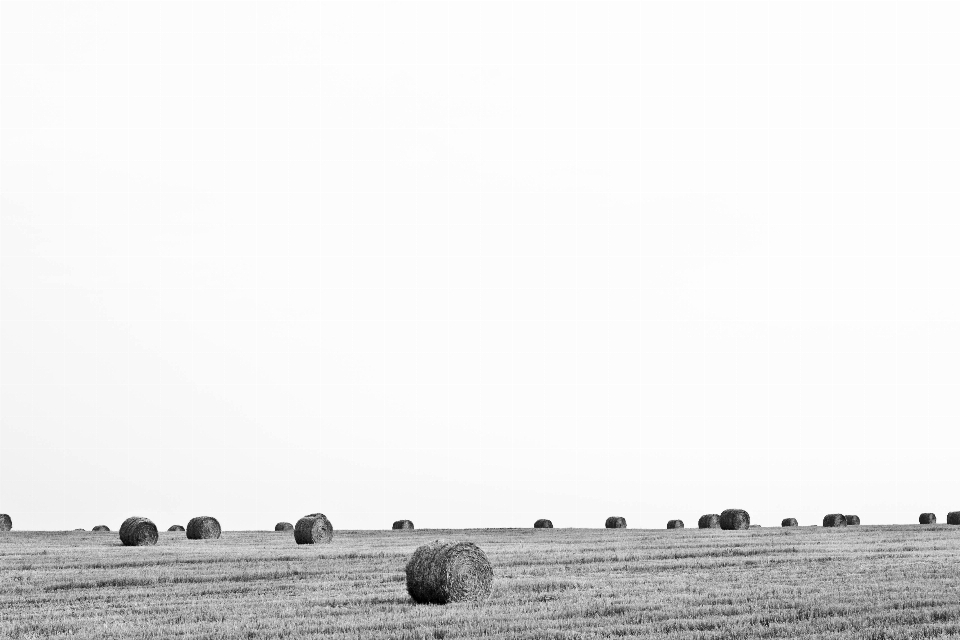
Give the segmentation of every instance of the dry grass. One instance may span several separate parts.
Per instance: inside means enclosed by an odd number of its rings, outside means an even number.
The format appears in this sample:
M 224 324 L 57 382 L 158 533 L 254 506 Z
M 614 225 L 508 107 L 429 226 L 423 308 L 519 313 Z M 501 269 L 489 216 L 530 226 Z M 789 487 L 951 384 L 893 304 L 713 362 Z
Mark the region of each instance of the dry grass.
M 842 532 L 816 527 L 770 528 L 733 532 L 622 530 L 615 536 L 602 529 L 559 529 L 548 536 L 531 528 L 508 530 L 412 531 L 400 537 L 388 531 L 338 532 L 333 544 L 306 548 L 272 532 L 231 532 L 214 545 L 198 545 L 179 533 L 162 532 L 155 547 L 123 548 L 114 536 L 14 531 L 0 537 L 0 639 L 112 640 L 147 638 L 288 640 L 292 638 L 344 640 L 392 638 L 413 640 L 503 638 L 524 640 L 593 638 L 786 640 L 791 638 L 870 639 L 946 638 L 960 636 L 960 536 L 947 526 L 861 526 Z M 490 598 L 481 604 L 415 605 L 407 593 L 404 568 L 414 550 L 438 537 L 477 543 L 488 557 L 496 574 Z

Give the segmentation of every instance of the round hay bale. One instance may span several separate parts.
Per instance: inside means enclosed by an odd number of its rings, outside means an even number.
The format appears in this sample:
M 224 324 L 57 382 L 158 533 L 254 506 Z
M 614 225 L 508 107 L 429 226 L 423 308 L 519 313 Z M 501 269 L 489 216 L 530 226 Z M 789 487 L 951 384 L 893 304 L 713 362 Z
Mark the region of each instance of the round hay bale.
M 849 526 L 853 526 L 860 525 L 860 518 L 856 515 L 845 515 L 846 524 Z
M 919 524 L 936 524 L 937 521 L 935 513 L 922 513 L 919 517 Z
M 0 531 L 10 531 L 12 528 L 12 521 L 11 517 L 7 514 L 0 514 Z
M 605 528 L 627 528 L 627 523 L 624 517 L 616 516 L 611 516 L 606 519 L 605 524 Z
M 784 518 L 781 523 L 781 527 L 795 527 L 799 526 L 797 519 L 793 518 Z
M 75 532 L 82 532 L 86 530 L 82 528 L 78 528 L 73 530 Z
M 829 514 L 824 516 L 822 526 L 825 527 L 843 527 L 847 526 L 847 522 L 845 516 L 842 514 Z
M 478 601 L 486 599 L 491 593 L 494 573 L 491 564 L 482 550 L 472 542 L 452 542 L 438 540 L 417 549 L 406 565 L 407 591 L 416 603 L 445 604 L 449 602 Z
M 281 532 L 292 531 L 294 528 L 293 524 L 286 522 L 278 522 L 275 526 L 275 532 Z
M 158 531 L 156 526 L 150 519 L 142 517 L 129 517 L 122 524 L 119 533 L 120 539 L 124 546 L 141 546 L 156 545 L 158 538 Z
M 682 520 L 676 519 L 668 521 L 667 525 L 667 529 L 680 529 L 684 528 L 684 524 Z
M 306 544 L 329 543 L 333 540 L 333 529 L 332 525 L 325 515 L 321 513 L 316 513 L 305 516 L 299 520 L 295 526 L 294 533 L 296 544 Z
M 392 528 L 394 530 L 411 530 L 415 529 L 413 521 L 407 520 L 398 520 L 393 523 Z
M 750 528 L 750 516 L 747 511 L 740 509 L 726 509 L 720 515 L 720 527 L 724 530 L 745 530 Z
M 720 528 L 720 514 L 705 514 L 700 517 L 698 521 L 698 528 L 705 529 Z
M 216 518 L 209 516 L 199 516 L 191 519 L 188 523 L 186 530 L 186 537 L 191 540 L 210 539 L 218 539 L 221 534 L 221 528 L 220 524 Z
M 98 525 L 94 527 L 93 527 L 92 531 L 97 532 L 110 532 L 109 526 L 105 525 Z
M 180 532 L 185 531 L 184 527 L 180 525 L 172 525 L 168 528 L 167 532 Z
M 948 512 L 947 519 L 947 525 L 960 525 L 960 511 L 955 511 L 953 512 Z
M 547 519 L 537 519 L 534 524 L 534 528 L 553 528 L 553 524 L 551 520 Z

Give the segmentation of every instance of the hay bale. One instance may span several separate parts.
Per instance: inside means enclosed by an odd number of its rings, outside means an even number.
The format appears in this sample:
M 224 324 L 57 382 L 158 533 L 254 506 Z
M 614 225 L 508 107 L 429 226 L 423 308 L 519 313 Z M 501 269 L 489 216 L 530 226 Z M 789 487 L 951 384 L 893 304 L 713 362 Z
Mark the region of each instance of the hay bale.
M 282 532 L 291 531 L 295 528 L 291 523 L 285 522 L 278 522 L 275 526 L 275 532 Z
M 186 530 L 186 537 L 191 540 L 210 539 L 218 539 L 221 534 L 221 528 L 220 524 L 216 518 L 209 516 L 199 516 L 191 519 L 188 523 Z
M 929 513 L 924 513 L 920 514 L 919 519 L 919 524 L 936 524 L 937 521 L 935 513 L 931 513 L 927 512 Z
M 471 542 L 452 542 L 438 540 L 417 549 L 406 565 L 407 591 L 416 603 L 445 604 L 449 602 L 478 601 L 486 599 L 491 593 L 494 573 L 491 564 L 482 550 Z
M 142 546 L 155 545 L 158 539 L 158 531 L 156 526 L 150 519 L 142 517 L 129 517 L 122 524 L 119 533 L 120 539 L 124 546 Z
M 86 530 L 82 528 L 78 528 L 73 530 L 75 532 L 82 532 Z
M 332 541 L 333 535 L 333 529 L 332 525 L 325 515 L 321 513 L 316 513 L 305 516 L 299 520 L 295 526 L 294 533 L 296 544 L 307 544 L 328 543 Z
M 5 531 L 10 531 L 12 528 L 12 521 L 11 517 L 7 514 L 0 514 L 0 532 Z
M 668 521 L 667 525 L 667 529 L 680 529 L 684 528 L 684 524 L 682 520 L 676 519 Z
M 847 526 L 847 522 L 845 516 L 842 514 L 829 514 L 824 516 L 822 526 L 825 527 L 843 527 Z
M 953 512 L 948 512 L 947 519 L 947 525 L 960 525 L 960 511 L 955 511 Z
M 799 526 L 797 519 L 793 518 L 784 518 L 781 523 L 781 527 L 795 527 Z
M 860 518 L 856 515 L 845 515 L 846 524 L 849 526 L 853 526 L 860 525 Z
M 105 525 L 98 525 L 94 527 L 93 527 L 92 531 L 97 532 L 110 532 L 109 526 Z
M 624 517 L 616 516 L 611 516 L 606 519 L 605 524 L 605 528 L 627 528 L 627 523 Z
M 720 515 L 720 527 L 724 530 L 745 530 L 750 528 L 750 516 L 747 511 L 740 509 L 726 509 Z
M 698 521 L 698 528 L 705 529 L 720 528 L 720 514 L 705 514 L 700 517 Z
M 551 520 L 547 519 L 537 519 L 534 524 L 534 528 L 553 528 L 553 524 Z
M 168 528 L 167 532 L 180 532 L 185 531 L 184 527 L 180 525 L 172 525 Z
M 393 523 L 392 528 L 394 530 L 412 530 L 415 528 L 413 522 L 409 520 L 398 520 Z

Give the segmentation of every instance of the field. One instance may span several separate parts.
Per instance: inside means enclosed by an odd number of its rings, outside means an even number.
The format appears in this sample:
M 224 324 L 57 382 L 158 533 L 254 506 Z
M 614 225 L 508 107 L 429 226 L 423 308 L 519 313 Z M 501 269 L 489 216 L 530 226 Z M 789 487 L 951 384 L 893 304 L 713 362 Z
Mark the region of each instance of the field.
M 12 532 L 0 535 L 0 638 L 23 638 L 592 638 L 919 638 L 960 636 L 960 526 L 917 526 L 763 529 L 736 532 L 713 530 L 494 530 L 338 531 L 331 546 L 296 546 L 290 533 L 226 531 L 218 541 L 187 541 L 182 533 L 162 532 L 156 547 L 122 548 L 116 533 L 66 532 Z M 484 604 L 414 605 L 405 591 L 404 563 L 418 545 L 439 538 L 474 541 L 485 550 L 496 571 L 493 596 Z

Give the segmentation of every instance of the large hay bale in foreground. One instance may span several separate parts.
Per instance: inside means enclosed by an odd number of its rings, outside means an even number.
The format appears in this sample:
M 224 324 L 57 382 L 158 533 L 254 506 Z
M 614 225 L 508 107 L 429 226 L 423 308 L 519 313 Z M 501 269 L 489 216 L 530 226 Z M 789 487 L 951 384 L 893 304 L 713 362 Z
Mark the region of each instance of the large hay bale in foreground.
M 781 527 L 795 527 L 799 526 L 797 519 L 793 518 L 784 518 L 781 523 Z
M 537 519 L 534 524 L 534 528 L 553 528 L 553 524 L 551 520 L 547 519 Z
M 627 523 L 624 517 L 616 516 L 611 516 L 606 519 L 605 524 L 605 528 L 627 528 Z
M 847 522 L 845 516 L 842 514 L 829 514 L 824 516 L 822 526 L 825 527 L 843 527 L 847 526 Z
M 12 528 L 12 521 L 11 517 L 7 514 L 0 514 L 0 531 L 10 531 Z
M 122 524 L 119 533 L 120 539 L 124 546 L 144 546 L 155 545 L 158 539 L 158 531 L 156 526 L 150 519 L 143 517 L 129 517 Z
M 919 524 L 936 524 L 937 520 L 935 514 L 927 512 L 920 514 L 919 519 Z
M 486 599 L 492 591 L 493 570 L 489 560 L 481 549 L 471 542 L 452 542 L 438 540 L 417 549 L 406 565 L 407 589 L 413 600 L 418 603 L 445 604 L 449 602 L 478 601 Z
M 750 516 L 748 512 L 742 509 L 726 509 L 720 515 L 720 527 L 724 530 L 745 530 L 750 528 Z
M 705 529 L 720 528 L 720 514 L 704 514 L 698 520 L 698 528 Z
M 682 520 L 677 519 L 673 519 L 668 521 L 667 525 L 667 529 L 680 529 L 684 528 L 684 524 Z
M 960 511 L 955 511 L 953 512 L 948 512 L 947 519 L 947 525 L 960 525 Z
M 849 526 L 853 526 L 860 525 L 860 518 L 856 515 L 845 515 L 846 524 Z
M 167 532 L 181 532 L 186 531 L 184 527 L 180 525 L 172 525 L 168 528 Z
M 93 527 L 92 531 L 97 532 L 110 532 L 109 526 L 105 525 L 98 525 L 94 527 Z
M 286 522 L 278 522 L 275 526 L 275 532 L 283 532 L 295 530 L 293 524 Z
M 222 533 L 220 524 L 216 518 L 209 516 L 199 516 L 191 519 L 188 523 L 186 530 L 186 537 L 191 540 L 210 539 L 218 539 Z
M 411 530 L 415 529 L 413 521 L 407 520 L 398 520 L 393 523 L 392 528 L 394 530 Z
M 321 513 L 315 513 L 303 517 L 296 523 L 294 531 L 295 540 L 297 544 L 307 544 L 330 543 L 333 537 L 333 529 L 332 525 L 325 515 Z

